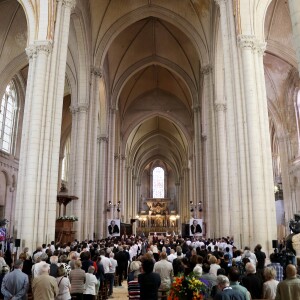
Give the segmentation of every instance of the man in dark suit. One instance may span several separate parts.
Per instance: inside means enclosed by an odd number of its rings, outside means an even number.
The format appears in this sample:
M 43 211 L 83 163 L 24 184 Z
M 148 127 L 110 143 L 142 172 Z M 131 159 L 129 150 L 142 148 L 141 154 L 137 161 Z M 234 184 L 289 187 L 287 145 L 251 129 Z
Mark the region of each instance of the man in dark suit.
M 119 231 L 120 233 L 118 225 L 115 224 L 117 223 L 113 220 L 111 220 L 111 223 L 108 227 L 108 231 L 110 235 L 119 235 Z
M 145 259 L 142 261 L 142 265 L 143 273 L 138 276 L 138 281 L 140 285 L 140 298 L 144 300 L 157 300 L 158 298 L 158 290 L 160 286 L 161 282 L 161 279 L 159 274 L 153 272 L 154 264 L 154 263 L 153 259 Z
M 191 231 L 192 235 L 196 234 L 200 234 L 202 233 L 202 229 L 200 225 L 196 219 L 194 219 L 192 224 L 191 227 Z
M 4 299 L 20 299 L 24 300 L 27 299 L 27 293 L 29 285 L 28 276 L 24 273 L 22 271 L 23 265 L 23 261 L 18 259 L 15 263 L 14 266 L 14 270 L 6 275 L 3 280 L 2 284 L 1 291 L 4 296 Z

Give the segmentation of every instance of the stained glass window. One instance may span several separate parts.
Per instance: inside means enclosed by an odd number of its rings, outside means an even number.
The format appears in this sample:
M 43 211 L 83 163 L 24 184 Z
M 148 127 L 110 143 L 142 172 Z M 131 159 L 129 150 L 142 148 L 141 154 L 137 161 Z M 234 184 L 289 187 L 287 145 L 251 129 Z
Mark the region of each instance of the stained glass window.
M 164 172 L 163 168 L 159 167 L 157 167 L 153 169 L 153 198 L 164 198 Z
M 4 151 L 10 153 L 12 150 L 13 134 L 15 119 L 15 112 L 17 108 L 17 95 L 14 83 L 11 81 L 7 86 L 1 102 L 0 119 L 0 148 Z

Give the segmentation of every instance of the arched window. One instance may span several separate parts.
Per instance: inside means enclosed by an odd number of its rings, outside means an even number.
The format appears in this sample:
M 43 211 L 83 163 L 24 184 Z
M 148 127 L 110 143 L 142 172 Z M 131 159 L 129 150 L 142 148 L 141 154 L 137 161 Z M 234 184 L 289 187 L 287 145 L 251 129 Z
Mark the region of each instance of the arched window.
M 0 149 L 6 152 L 11 153 L 13 148 L 12 146 L 14 141 L 14 132 L 17 107 L 17 94 L 15 86 L 12 80 L 7 86 L 1 102 L 0 119 Z
M 66 141 L 64 151 L 64 157 L 62 161 L 62 171 L 61 178 L 64 182 L 68 182 L 69 169 L 70 161 L 70 155 L 71 141 L 71 137 L 69 136 Z
M 159 167 L 157 167 L 153 169 L 153 198 L 164 198 L 164 172 L 163 168 Z

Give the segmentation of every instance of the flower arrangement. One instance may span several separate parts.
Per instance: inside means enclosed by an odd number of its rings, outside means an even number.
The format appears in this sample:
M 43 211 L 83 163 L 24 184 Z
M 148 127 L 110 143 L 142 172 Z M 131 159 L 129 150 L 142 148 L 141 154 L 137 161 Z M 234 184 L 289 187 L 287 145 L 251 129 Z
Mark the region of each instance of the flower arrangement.
M 174 277 L 174 279 L 170 289 L 170 292 L 168 296 L 168 300 L 199 300 L 206 299 L 206 296 L 208 296 L 208 292 L 209 290 L 207 285 L 202 281 L 193 273 L 192 273 L 187 276 L 181 275 L 177 277 Z
M 74 221 L 78 221 L 78 217 L 72 215 L 70 216 L 60 216 L 56 219 L 59 220 L 65 220 Z

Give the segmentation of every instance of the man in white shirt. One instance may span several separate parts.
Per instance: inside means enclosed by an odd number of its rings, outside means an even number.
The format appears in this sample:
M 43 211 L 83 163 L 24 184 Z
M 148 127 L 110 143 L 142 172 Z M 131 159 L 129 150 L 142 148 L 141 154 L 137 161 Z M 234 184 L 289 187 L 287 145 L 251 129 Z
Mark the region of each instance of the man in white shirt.
M 106 251 L 102 250 L 100 252 L 101 261 L 100 264 L 102 264 L 104 269 L 104 274 L 106 282 L 108 282 L 111 286 L 111 280 L 112 274 L 110 272 L 110 268 L 112 267 L 112 263 L 111 263 L 110 259 L 105 256 L 105 252 Z M 111 296 L 113 287 L 111 287 L 109 291 L 109 296 Z
M 116 268 L 118 265 L 117 260 L 114 259 L 114 253 L 112 252 L 110 252 L 109 257 L 110 263 L 111 261 L 111 265 L 108 274 L 107 272 L 105 276 L 107 281 L 108 279 L 109 283 L 109 296 L 112 296 L 114 283 L 114 278 L 116 270 Z
M 173 268 L 172 263 L 167 260 L 167 256 L 166 252 L 161 252 L 160 256 L 160 260 L 154 264 L 154 267 L 153 272 L 155 272 L 159 274 L 161 279 L 161 282 L 160 289 L 166 290 L 170 289 L 171 284 L 173 280 Z
M 176 254 L 174 249 L 171 249 L 170 251 L 170 255 L 168 255 L 168 260 L 171 264 L 173 261 L 173 260 L 177 258 L 177 254 Z

